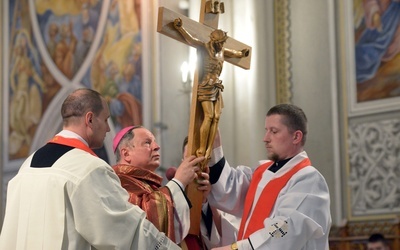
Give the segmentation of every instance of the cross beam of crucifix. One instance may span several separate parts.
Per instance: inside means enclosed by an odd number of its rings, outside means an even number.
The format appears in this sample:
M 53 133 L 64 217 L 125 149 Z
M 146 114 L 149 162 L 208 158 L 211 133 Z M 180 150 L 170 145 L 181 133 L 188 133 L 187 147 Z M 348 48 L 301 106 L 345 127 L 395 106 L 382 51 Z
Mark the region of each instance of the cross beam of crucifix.
M 223 89 L 222 82 L 219 78 L 222 68 L 223 61 L 226 61 L 242 68 L 246 69 L 250 69 L 251 51 L 251 47 L 233 39 L 227 36 L 225 32 L 217 30 L 219 14 L 224 12 L 224 5 L 218 1 L 214 0 L 202 0 L 200 14 L 200 22 L 197 22 L 183 15 L 174 12 L 163 7 L 159 7 L 157 31 L 174 39 L 198 48 L 202 48 L 201 51 L 198 49 L 198 56 L 203 62 L 197 69 L 195 75 L 193 85 L 188 138 L 188 149 L 187 151 L 189 155 L 205 156 L 206 158 L 202 165 L 204 170 L 208 162 L 212 149 L 212 145 L 217 127 L 220 113 L 222 108 L 222 98 L 221 93 Z M 203 197 L 201 192 L 197 191 L 197 184 L 194 182 L 187 186 L 186 192 L 192 204 L 191 215 L 190 217 L 191 221 L 190 234 L 200 235 L 200 230 L 201 210 Z

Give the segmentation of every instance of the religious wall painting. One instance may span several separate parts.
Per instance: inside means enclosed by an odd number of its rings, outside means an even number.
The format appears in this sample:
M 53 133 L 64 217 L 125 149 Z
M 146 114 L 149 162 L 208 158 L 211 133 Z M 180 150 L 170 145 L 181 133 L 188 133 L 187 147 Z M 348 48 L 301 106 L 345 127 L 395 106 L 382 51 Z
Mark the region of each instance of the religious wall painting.
M 51 59 L 62 74 L 71 81 L 77 72 L 81 67 L 92 44 L 98 24 L 101 5 L 102 1 L 93 1 L 84 3 L 77 1 L 70 1 L 52 2 L 40 0 L 35 2 L 35 11 L 41 36 L 36 35 L 45 46 L 48 54 Z
M 52 88 L 59 89 L 58 84 L 48 86 L 46 80 L 51 80 L 43 76 L 46 67 L 40 54 L 33 34 L 33 28 L 31 24 L 29 12 L 28 1 L 24 0 L 18 1 L 11 1 L 7 9 L 9 14 L 9 24 L 8 28 L 9 32 L 8 40 L 9 48 L 4 50 L 9 52 L 8 70 L 3 71 L 9 74 L 7 80 L 9 88 L 3 93 L 8 93 L 8 105 L 5 107 L 8 120 L 8 136 L 8 145 L 4 148 L 8 150 L 10 160 L 26 157 L 29 152 L 31 144 L 43 114 L 43 112 L 54 95 Z
M 357 115 L 370 114 L 389 110 L 400 109 L 399 103 L 400 99 L 400 2 L 396 1 L 378 0 L 354 0 L 345 2 L 347 10 L 347 33 L 349 46 L 347 53 L 350 53 L 348 59 L 355 64 L 350 66 L 351 74 L 351 78 L 349 78 L 349 115 Z
M 399 110 L 400 96 L 383 96 L 389 84 L 383 85 L 369 93 L 376 92 L 366 99 L 358 99 L 364 92 L 357 89 L 368 81 L 375 81 L 377 86 L 383 83 L 383 74 L 388 72 L 385 67 L 390 64 L 381 61 L 375 64 L 376 70 L 370 74 L 361 73 L 361 67 L 367 65 L 365 60 L 373 53 L 360 53 L 363 46 L 358 42 L 368 38 L 374 38 L 367 31 L 366 8 L 378 3 L 380 1 L 369 1 L 355 0 L 349 1 L 343 0 L 338 3 L 339 8 L 337 22 L 339 30 L 338 36 L 339 46 L 338 54 L 340 59 L 338 66 L 340 80 L 343 84 L 343 101 L 343 132 L 344 149 L 343 153 L 346 163 L 344 189 L 346 190 L 347 220 L 377 220 L 394 218 L 399 214 L 400 195 L 399 182 L 400 178 L 399 163 L 400 143 L 399 145 L 400 126 L 399 119 L 391 114 Z M 386 79 L 391 79 L 394 75 L 386 74 Z M 357 54 L 366 58 L 356 60 Z M 366 63 L 358 66 L 359 62 Z M 398 52 L 394 57 L 399 57 Z M 392 4 L 391 0 L 386 3 Z M 376 35 L 377 31 L 371 33 Z M 370 65 L 375 62 L 371 60 Z
M 3 2 L 3 9 L 7 22 L 3 22 L 3 28 L 7 42 L 3 43 L 4 51 L 8 52 L 8 63 L 4 63 L 4 73 L 3 80 L 6 84 L 3 93 L 5 102 L 4 109 L 7 117 L 3 122 L 5 161 L 19 162 L 40 146 L 63 126 L 59 113 L 61 102 L 72 89 L 80 87 L 93 88 L 106 97 L 110 104 L 112 130 L 115 131 L 124 126 L 142 124 L 142 93 L 143 79 L 142 72 L 141 1 L 118 0 L 46 1 L 10 0 Z
M 104 31 L 103 38 L 95 55 L 90 72 L 90 79 L 91 87 L 103 95 L 108 100 L 112 119 L 117 131 L 126 126 L 142 124 L 142 84 L 143 80 L 142 69 L 142 44 L 140 14 L 140 1 L 114 1 L 111 3 Z

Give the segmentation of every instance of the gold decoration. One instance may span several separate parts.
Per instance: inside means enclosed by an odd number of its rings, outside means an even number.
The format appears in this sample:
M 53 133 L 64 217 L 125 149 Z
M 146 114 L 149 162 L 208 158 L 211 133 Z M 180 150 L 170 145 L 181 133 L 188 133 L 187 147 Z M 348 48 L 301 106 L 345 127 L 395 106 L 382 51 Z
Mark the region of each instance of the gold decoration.
M 291 90 L 292 85 L 291 80 L 291 74 L 290 69 L 291 65 L 290 60 L 290 54 L 289 47 L 290 49 L 289 34 L 289 7 L 288 0 L 274 0 L 274 23 L 275 45 L 275 54 L 276 76 L 276 103 L 291 103 L 291 99 L 292 95 Z

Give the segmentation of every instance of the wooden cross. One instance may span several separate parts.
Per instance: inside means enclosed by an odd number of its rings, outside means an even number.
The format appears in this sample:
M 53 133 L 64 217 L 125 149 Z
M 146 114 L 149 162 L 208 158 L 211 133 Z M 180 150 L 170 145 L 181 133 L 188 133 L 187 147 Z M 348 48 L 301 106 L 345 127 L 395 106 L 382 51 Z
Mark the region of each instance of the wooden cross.
M 211 32 L 217 29 L 219 14 L 224 12 L 224 4 L 216 0 L 202 0 L 200 12 L 200 22 L 197 22 L 183 15 L 174 12 L 163 7 L 159 7 L 157 31 L 161 33 L 186 44 L 189 44 L 182 35 L 174 26 L 174 20 L 181 19 L 185 29 L 199 40 L 205 42 L 209 41 Z M 190 116 L 188 139 L 188 155 L 196 155 L 196 152 L 199 147 L 199 131 L 204 117 L 198 97 L 199 70 L 202 70 L 197 68 L 193 82 L 192 98 Z M 191 225 L 189 233 L 200 236 L 200 228 L 201 212 L 203 196 L 197 189 L 197 184 L 194 182 L 189 184 L 186 190 L 187 195 L 192 204 L 190 217 L 191 221 Z M 224 44 L 224 48 L 234 51 L 241 51 L 245 48 L 248 52 L 247 56 L 239 58 L 235 57 L 225 57 L 224 60 L 235 65 L 245 69 L 250 69 L 251 51 L 251 47 L 229 37 Z M 203 164 L 206 165 L 209 159 L 207 158 Z

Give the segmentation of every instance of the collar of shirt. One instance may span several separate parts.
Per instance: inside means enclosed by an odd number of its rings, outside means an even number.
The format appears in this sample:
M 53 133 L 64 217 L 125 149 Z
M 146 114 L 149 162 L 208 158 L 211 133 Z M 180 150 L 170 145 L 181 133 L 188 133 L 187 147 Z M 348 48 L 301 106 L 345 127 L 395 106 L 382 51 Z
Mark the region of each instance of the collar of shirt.
M 86 146 L 89 146 L 87 142 L 79 135 L 76 133 L 69 130 L 63 130 L 56 135 L 61 136 L 67 138 L 74 138 L 78 139 L 83 142 Z
M 284 160 L 274 162 L 274 164 L 270 167 L 267 169 L 273 172 L 274 173 L 275 173 L 285 165 L 288 161 L 292 159 L 293 158 L 289 158 Z

